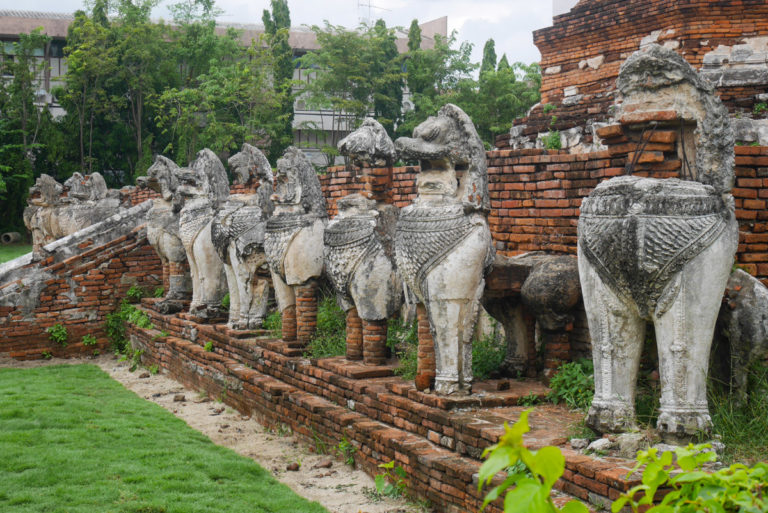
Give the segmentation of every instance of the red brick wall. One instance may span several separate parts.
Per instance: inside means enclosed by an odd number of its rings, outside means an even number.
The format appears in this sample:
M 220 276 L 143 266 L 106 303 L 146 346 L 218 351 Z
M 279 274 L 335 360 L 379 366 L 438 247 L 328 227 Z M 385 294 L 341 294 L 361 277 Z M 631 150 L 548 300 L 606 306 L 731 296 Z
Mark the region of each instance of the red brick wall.
M 98 348 L 104 349 L 108 344 L 103 328 L 105 315 L 113 311 L 132 285 L 144 286 L 150 293 L 154 287 L 161 286 L 162 272 L 160 261 L 139 230 L 54 264 L 51 257 L 40 263 L 39 268 L 34 264 L 29 265 L 30 273 L 40 270 L 50 274 L 40 295 L 38 306 L 26 313 L 21 305 L 0 306 L 0 353 L 21 359 L 38 359 L 46 352 L 56 356 L 66 356 L 93 351 L 94 346 L 84 346 L 81 341 L 83 335 L 92 334 L 98 339 Z M 64 347 L 51 341 L 45 330 L 56 323 L 64 324 L 68 332 L 68 345 Z M 12 287 L 19 282 L 4 283 L 0 288 Z
M 487 153 L 491 209 L 488 219 L 497 252 L 509 256 L 532 251 L 576 254 L 577 224 L 581 200 L 602 180 L 623 174 L 628 147 L 616 147 L 605 151 L 586 154 L 567 154 L 562 151 L 528 150 L 496 150 Z M 737 258 L 738 264 L 768 285 L 768 173 L 768 147 L 736 146 L 736 185 L 733 191 L 740 228 L 740 242 Z M 360 189 L 359 176 L 339 166 L 320 176 L 330 215 L 336 215 L 335 200 Z M 415 198 L 415 167 L 393 169 L 393 196 L 395 205 L 402 208 Z M 677 172 L 665 170 L 651 173 L 654 177 L 674 177 Z M 649 175 L 651 171 L 637 171 L 637 175 Z

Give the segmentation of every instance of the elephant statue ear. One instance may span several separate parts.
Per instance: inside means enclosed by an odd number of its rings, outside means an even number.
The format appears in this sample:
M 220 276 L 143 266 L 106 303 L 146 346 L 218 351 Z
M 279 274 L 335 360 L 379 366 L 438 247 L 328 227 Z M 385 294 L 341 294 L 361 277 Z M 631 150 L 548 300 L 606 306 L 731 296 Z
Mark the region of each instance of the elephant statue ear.
M 229 196 L 229 184 L 224 166 L 214 152 L 207 148 L 198 152 L 196 159 L 192 167 L 199 179 L 202 180 L 202 185 L 208 194 L 211 201 L 217 205 L 226 201 Z
M 466 170 L 462 174 L 459 180 L 459 187 L 457 194 L 464 205 L 474 210 L 490 211 L 490 204 L 488 190 L 487 165 L 485 148 L 470 117 L 459 107 L 450 103 L 443 106 L 438 113 L 438 117 L 445 116 L 452 120 L 457 132 L 454 137 L 460 159 L 466 161 Z

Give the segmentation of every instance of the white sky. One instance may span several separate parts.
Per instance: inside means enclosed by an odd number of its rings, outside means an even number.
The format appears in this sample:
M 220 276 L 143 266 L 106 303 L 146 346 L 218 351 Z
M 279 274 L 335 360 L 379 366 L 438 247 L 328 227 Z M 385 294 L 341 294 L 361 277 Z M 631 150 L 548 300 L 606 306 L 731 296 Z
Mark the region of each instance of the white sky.
M 540 60 L 540 55 L 532 40 L 532 30 L 552 25 L 552 0 L 288 0 L 293 26 L 321 24 L 327 19 L 331 24 L 356 27 L 362 15 L 367 17 L 370 3 L 374 6 L 370 10 L 372 19 L 383 18 L 389 26 L 402 26 L 407 28 L 414 17 L 422 22 L 448 15 L 448 30 L 458 30 L 458 41 L 468 41 L 474 44 L 473 61 L 480 62 L 483 45 L 488 38 L 494 38 L 498 59 L 506 52 L 509 62 L 521 61 L 528 63 Z M 224 11 L 220 21 L 238 23 L 261 23 L 262 10 L 269 7 L 269 0 L 217 0 L 217 6 Z M 0 0 L 0 9 L 17 9 L 60 12 L 72 12 L 83 7 L 83 0 L 25 0 L 21 3 L 13 0 Z M 164 0 L 154 12 L 153 17 L 169 18 L 166 6 L 175 0 Z

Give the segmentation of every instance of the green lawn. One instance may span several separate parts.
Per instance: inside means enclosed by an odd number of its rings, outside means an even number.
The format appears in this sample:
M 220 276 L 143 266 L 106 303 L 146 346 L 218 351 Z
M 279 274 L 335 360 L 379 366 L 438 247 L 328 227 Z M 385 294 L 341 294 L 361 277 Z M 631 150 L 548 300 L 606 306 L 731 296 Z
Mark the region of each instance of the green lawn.
M 94 365 L 65 365 L 28 369 L 0 369 L 0 512 L 37 512 L 98 513 L 115 512 L 148 513 L 243 512 L 328 513 L 320 504 L 306 501 L 278 482 L 265 470 L 252 461 L 214 443 L 157 405 L 140 399 Z
M 16 258 L 32 251 L 32 246 L 28 244 L 12 244 L 10 245 L 0 245 L 0 264 Z

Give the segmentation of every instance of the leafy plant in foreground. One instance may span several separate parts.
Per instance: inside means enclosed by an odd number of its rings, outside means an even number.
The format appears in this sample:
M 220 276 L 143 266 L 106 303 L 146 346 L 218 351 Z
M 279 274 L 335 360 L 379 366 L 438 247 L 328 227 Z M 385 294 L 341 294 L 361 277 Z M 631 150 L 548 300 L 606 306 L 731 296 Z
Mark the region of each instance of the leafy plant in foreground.
M 67 346 L 68 333 L 66 327 L 60 323 L 56 323 L 45 330 L 48 334 L 50 340 L 61 345 L 63 347 Z
M 553 484 L 563 475 L 565 468 L 565 460 L 560 450 L 556 447 L 548 446 L 532 452 L 526 448 L 523 441 L 523 434 L 529 431 L 528 416 L 531 410 L 522 412 L 519 420 L 511 427 L 505 422 L 505 434 L 501 436 L 499 443 L 487 448 L 482 455 L 487 458 L 479 470 L 478 490 L 488 485 L 498 472 L 506 471 L 507 475 L 503 482 L 489 491 L 484 500 L 483 507 L 504 495 L 504 513 L 519 512 L 528 512 L 545 513 L 561 511 L 568 513 L 589 513 L 588 507 L 577 501 L 570 501 L 561 510 L 555 506 L 550 496 Z
M 97 340 L 96 337 L 91 334 L 87 334 L 82 337 L 82 344 L 85 346 L 92 346 L 97 344 Z
M 738 463 L 711 473 L 702 470 L 704 463 L 716 461 L 716 453 L 706 450 L 712 447 L 708 444 L 690 445 L 686 447 L 676 447 L 673 452 L 665 452 L 659 455 L 656 448 L 638 452 L 637 463 L 631 474 L 645 465 L 641 484 L 634 487 L 618 498 L 612 505 L 612 511 L 616 513 L 628 504 L 633 512 L 642 510 L 651 513 L 683 513 L 704 512 L 715 513 L 738 512 L 768 512 L 768 497 L 764 494 L 768 486 L 768 464 L 760 462 L 751 467 Z M 656 492 L 661 489 L 672 489 L 659 501 L 655 500 Z
M 129 288 L 126 293 L 126 297 L 130 303 L 138 303 L 142 298 L 146 296 L 145 290 L 142 287 L 133 285 Z

